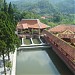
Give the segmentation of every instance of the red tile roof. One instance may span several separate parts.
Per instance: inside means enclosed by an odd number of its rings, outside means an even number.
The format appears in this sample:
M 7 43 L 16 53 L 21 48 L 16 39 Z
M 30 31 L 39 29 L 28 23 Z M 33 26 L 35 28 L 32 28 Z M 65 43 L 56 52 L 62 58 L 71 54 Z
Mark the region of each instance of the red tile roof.
M 72 30 L 70 31 L 75 32 L 75 25 L 59 25 L 55 27 L 48 30 L 48 31 L 56 33 L 57 32 L 62 32 L 66 30 Z
M 27 29 L 28 28 L 27 24 L 19 24 L 18 26 L 17 24 L 17 29 Z
M 17 25 L 17 29 L 21 29 L 34 28 L 38 28 L 43 29 L 49 27 L 47 25 L 42 23 L 37 19 L 22 19 Z
M 40 29 L 43 29 L 48 27 L 46 24 L 40 23 Z

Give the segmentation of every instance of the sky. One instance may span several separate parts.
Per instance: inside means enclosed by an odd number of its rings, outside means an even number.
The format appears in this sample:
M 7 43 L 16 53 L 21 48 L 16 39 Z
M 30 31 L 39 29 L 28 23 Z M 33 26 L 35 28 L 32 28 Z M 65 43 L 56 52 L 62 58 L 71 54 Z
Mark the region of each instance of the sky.
M 17 0 L 5 0 L 8 2 L 15 1 L 19 1 Z

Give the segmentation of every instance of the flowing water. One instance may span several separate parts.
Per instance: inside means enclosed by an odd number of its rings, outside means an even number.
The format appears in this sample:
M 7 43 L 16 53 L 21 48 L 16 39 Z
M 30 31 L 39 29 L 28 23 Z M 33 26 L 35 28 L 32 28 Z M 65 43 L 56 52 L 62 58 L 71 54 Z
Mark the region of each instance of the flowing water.
M 57 61 L 60 60 L 59 57 L 58 60 L 57 59 L 56 57 L 58 56 L 55 56 L 52 54 L 50 58 L 45 50 L 47 50 L 47 49 L 42 50 L 42 49 L 34 49 L 34 50 L 30 50 L 28 51 L 26 50 L 26 51 L 19 51 L 17 52 L 17 62 L 16 62 L 16 75 L 72 75 L 72 73 L 69 70 L 68 68 L 66 68 L 66 66 L 62 63 L 62 61 Z M 58 68 L 62 68 L 62 66 L 64 66 L 64 69 L 61 69 L 62 71 L 61 73 L 60 70 L 58 70 Z M 52 56 L 54 56 L 54 58 L 56 58 L 56 60 L 54 59 L 55 61 L 53 62 L 53 59 L 52 59 L 53 57 Z M 57 63 L 58 62 L 58 67 L 56 67 L 56 65 L 54 63 Z M 66 68 L 66 71 L 65 71 L 65 68 Z M 49 48 L 48 50 L 50 50 Z M 59 64 L 61 64 L 61 66 Z M 34 51 L 34 50 L 36 50 Z M 62 73 L 63 73 L 63 74 Z

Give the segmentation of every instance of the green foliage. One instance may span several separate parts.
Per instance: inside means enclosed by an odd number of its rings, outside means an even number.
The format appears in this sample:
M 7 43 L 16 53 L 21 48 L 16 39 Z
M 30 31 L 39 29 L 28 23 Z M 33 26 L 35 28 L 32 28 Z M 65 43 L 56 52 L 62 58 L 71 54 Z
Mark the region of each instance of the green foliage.
M 58 24 L 57 23 L 49 22 L 48 23 L 48 24 L 51 28 L 57 26 Z
M 0 11 L 1 9 L 1 8 L 3 4 L 3 0 L 0 0 Z
M 8 13 L 11 15 L 13 15 L 13 9 L 11 3 L 10 1 L 8 9 Z
M 51 27 L 53 27 L 57 25 L 57 23 L 54 23 L 49 20 L 51 19 L 40 19 L 40 21 L 46 24 Z
M 40 9 L 39 15 L 40 14 L 47 14 L 45 13 L 50 14 L 52 15 L 55 11 L 56 13 L 56 11 L 53 6 L 49 1 L 50 0 L 43 0 L 39 1 L 36 5 L 38 6 L 36 7 Z
M 1 51 L 6 49 L 6 43 L 2 40 L 0 40 L 0 52 L 3 52 Z
M 75 0 L 36 0 L 38 1 L 34 0 L 27 0 L 29 1 L 25 0 L 20 0 L 12 3 L 15 4 L 19 11 L 20 9 L 21 13 L 23 11 L 31 11 L 35 13 L 37 13 L 43 15 L 47 14 L 52 15 L 58 12 L 65 14 L 69 13 L 70 14 L 74 14 L 75 12 L 74 10 L 75 8 L 74 9 L 75 4 Z
M 49 24 L 50 25 L 49 21 L 50 22 L 53 23 L 54 21 L 53 27 L 54 26 L 55 26 L 54 24 L 58 25 L 56 24 L 75 24 L 74 18 L 74 14 L 75 12 L 74 11 L 75 7 L 74 9 L 74 4 L 75 0 L 55 0 L 57 1 L 53 0 L 37 0 L 39 1 L 33 0 L 27 0 L 29 1 L 25 0 L 18 0 L 20 1 L 15 1 L 15 3 L 12 3 L 14 8 L 14 17 L 12 17 L 16 20 L 14 21 L 17 22 L 21 20 L 22 18 L 27 19 L 38 19 L 36 18 L 40 19 L 41 16 L 51 16 L 51 17 L 44 19 L 46 20 L 41 19 L 41 23 L 42 22 L 48 25 Z
M 15 10 L 14 14 L 14 18 L 16 23 L 22 19 L 22 16 L 20 12 Z
M 1 11 L 0 12 L 0 50 L 2 50 L 2 51 L 1 55 L 2 53 L 6 54 L 13 51 L 13 53 L 15 49 L 14 45 L 18 46 L 16 44 L 20 43 L 18 42 L 16 42 L 20 39 L 17 39 L 17 37 L 15 33 L 15 31 L 16 25 L 14 24 L 16 24 L 14 19 L 13 10 L 11 3 L 10 2 L 9 7 L 6 7 L 7 5 L 6 1 L 4 0 L 3 10 Z M 17 41 L 14 40 L 16 39 Z
M 8 10 L 8 4 L 7 6 L 6 0 L 4 0 L 4 5 L 3 10 L 6 14 Z
M 11 61 L 6 61 L 5 65 L 7 68 L 11 68 L 12 66 Z
M 66 14 L 75 14 L 75 10 L 74 12 L 75 8 L 74 5 L 75 7 L 75 0 L 64 0 L 56 4 L 56 8 L 57 7 L 59 12 Z
M 67 24 L 74 24 L 74 14 L 63 14 L 59 16 L 63 19 L 59 22 L 62 24 L 62 23 Z
M 0 12 L 0 20 L 4 21 L 5 19 L 6 21 L 7 17 L 5 13 L 4 12 Z
M 23 12 L 22 14 L 22 18 L 27 19 L 37 19 L 41 17 L 39 15 L 32 12 Z
M 57 23 L 61 21 L 62 19 L 62 18 L 61 14 L 57 13 L 53 15 L 52 21 Z
M 52 14 L 56 12 L 53 6 L 49 1 L 50 0 L 40 0 L 36 3 L 37 2 L 33 3 L 35 2 L 31 3 L 31 0 L 28 4 L 28 2 L 23 2 L 15 3 L 13 4 L 17 5 L 17 8 L 21 11 L 28 11 L 36 13 L 41 14 L 41 15 L 47 13 L 48 14 Z M 19 5 L 19 6 L 18 7 L 18 5 Z
M 6 66 L 8 67 L 12 67 L 11 66 L 10 62 L 7 62 L 5 61 L 4 54 L 8 54 L 8 61 L 9 59 L 9 54 L 10 52 L 14 52 L 15 48 L 15 44 L 17 47 L 18 43 L 20 42 L 16 42 L 20 39 L 17 39 L 17 37 L 15 33 L 15 31 L 16 25 L 14 24 L 16 24 L 14 19 L 13 10 L 11 3 L 9 4 L 9 8 L 5 0 L 4 1 L 4 2 L 2 10 L 0 10 L 0 55 L 3 55 L 3 58 L 4 70 L 5 75 L 6 75 L 5 62 L 6 62 Z M 16 38 L 17 41 L 15 41 Z M 16 45 L 16 44 L 17 44 L 17 45 Z
M 48 23 L 48 19 L 40 19 L 40 21 L 46 24 Z

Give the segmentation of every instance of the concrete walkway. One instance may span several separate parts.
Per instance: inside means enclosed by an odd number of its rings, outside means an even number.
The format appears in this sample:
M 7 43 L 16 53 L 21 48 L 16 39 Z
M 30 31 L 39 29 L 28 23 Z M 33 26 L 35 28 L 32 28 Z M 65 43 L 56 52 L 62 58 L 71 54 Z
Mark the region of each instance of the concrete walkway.
M 15 75 L 16 71 L 16 57 L 17 53 L 17 49 L 16 47 L 13 57 L 12 68 L 11 75 Z

